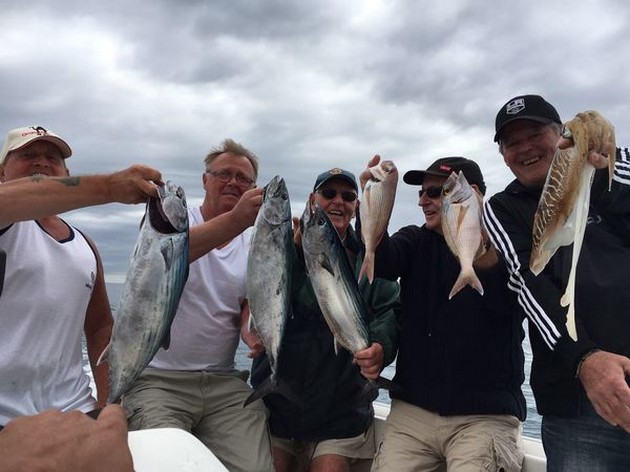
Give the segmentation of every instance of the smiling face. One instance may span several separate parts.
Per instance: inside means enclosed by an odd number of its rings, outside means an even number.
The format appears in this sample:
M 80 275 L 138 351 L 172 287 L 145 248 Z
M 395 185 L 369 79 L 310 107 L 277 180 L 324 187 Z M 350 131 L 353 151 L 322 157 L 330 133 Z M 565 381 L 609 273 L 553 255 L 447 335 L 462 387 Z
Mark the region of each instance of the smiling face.
M 427 174 L 422 183 L 421 193 L 418 205 L 421 207 L 425 217 L 426 228 L 442 234 L 441 223 L 441 193 L 435 197 L 429 197 L 429 193 L 426 192 L 427 189 L 440 189 L 448 178 Z
M 206 220 L 232 210 L 245 191 L 255 186 L 255 172 L 251 161 L 245 156 L 226 152 L 219 155 L 208 164 L 206 171 L 203 175 L 203 185 L 206 193 L 202 207 L 202 214 Z M 223 182 L 221 178 L 223 174 L 231 176 L 227 182 Z
M 546 125 L 523 119 L 509 124 L 501 131 L 500 150 L 506 164 L 518 180 L 527 187 L 543 187 L 548 171 L 557 147 L 557 143 L 560 136 L 558 128 L 552 125 Z
M 356 198 L 357 193 L 352 185 L 347 181 L 340 179 L 330 179 L 315 192 L 310 194 L 310 200 L 312 209 L 316 203 L 325 212 L 336 229 L 341 238 L 345 238 L 346 232 L 351 221 L 354 217 L 358 201 Z M 331 198 L 327 198 L 324 194 L 330 195 L 335 190 L 335 195 Z M 353 201 L 347 201 L 351 193 L 355 197 Z M 344 200 L 344 193 L 346 197 Z
M 36 175 L 42 175 L 59 177 L 68 176 L 68 171 L 60 149 L 53 143 L 43 140 L 37 140 L 19 149 L 8 153 L 4 163 L 0 168 L 0 180 L 5 181 Z

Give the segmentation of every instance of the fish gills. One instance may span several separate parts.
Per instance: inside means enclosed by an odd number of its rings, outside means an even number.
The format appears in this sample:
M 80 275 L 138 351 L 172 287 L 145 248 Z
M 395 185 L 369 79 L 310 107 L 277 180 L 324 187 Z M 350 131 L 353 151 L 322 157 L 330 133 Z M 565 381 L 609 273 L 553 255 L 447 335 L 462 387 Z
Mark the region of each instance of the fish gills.
M 452 172 L 444 184 L 441 199 L 441 228 L 448 246 L 460 263 L 461 270 L 449 294 L 449 300 L 465 287 L 469 285 L 482 295 L 484 292 L 483 287 L 474 270 L 473 265 L 474 260 L 485 253 L 482 235 L 482 196 L 470 186 L 462 171 L 458 173 Z
M 371 284 L 374 278 L 374 268 L 375 250 L 388 226 L 394 204 L 398 177 L 398 171 L 394 163 L 389 160 L 385 160 L 370 168 L 372 178 L 365 184 L 359 208 L 361 223 L 361 234 L 365 247 L 365 254 L 358 278 L 359 282 L 366 275 Z
M 573 146 L 566 149 L 558 149 L 554 155 L 534 218 L 530 264 L 530 269 L 536 276 L 542 271 L 559 247 L 573 244 L 571 268 L 566 289 L 560 301 L 562 306 L 567 307 L 567 329 L 572 339 L 577 340 L 577 334 L 575 322 L 574 299 L 576 269 L 587 221 L 590 198 L 590 189 L 595 170 L 588 160 L 588 153 L 594 150 L 609 156 L 609 190 L 614 173 L 616 143 L 613 125 L 597 111 L 591 110 L 578 114 L 564 126 L 563 136 L 573 140 Z

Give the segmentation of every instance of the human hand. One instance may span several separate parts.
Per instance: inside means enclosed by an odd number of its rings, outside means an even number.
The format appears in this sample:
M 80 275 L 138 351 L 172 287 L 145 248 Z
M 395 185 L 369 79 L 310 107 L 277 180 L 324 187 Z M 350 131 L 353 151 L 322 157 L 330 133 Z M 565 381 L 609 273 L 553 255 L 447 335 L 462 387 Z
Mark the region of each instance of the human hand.
M 600 150 L 599 152 L 594 150 L 589 152 L 588 159 L 591 165 L 597 169 L 609 168 L 609 159 L 615 159 L 614 152 L 617 150 L 615 149 L 612 156 L 609 155 Z M 572 139 L 568 138 L 560 137 L 558 141 L 557 145 L 559 149 L 565 149 L 570 147 L 574 144 Z
M 366 167 L 359 176 L 359 179 L 361 191 L 363 191 L 366 184 L 372 178 L 372 174 L 369 168 L 377 165 L 380 161 L 380 156 L 375 154 L 368 162 Z
M 293 235 L 294 243 L 297 247 L 301 247 L 302 243 L 301 238 L 300 218 L 295 216 L 293 218 L 292 216 Z
M 252 326 L 251 330 L 248 326 L 243 326 L 241 329 L 241 338 L 251 351 L 247 355 L 248 358 L 252 359 L 257 357 L 264 352 L 265 348 L 256 330 Z
M 32 416 L 19 417 L 9 422 L 0 433 L 0 472 L 27 470 L 45 470 L 49 472 L 133 472 L 132 456 L 127 441 L 127 420 L 120 405 L 110 405 L 101 411 L 97 421 L 78 411 L 63 413 L 51 410 Z
M 106 190 L 111 196 L 111 201 L 123 203 L 141 203 L 146 201 L 148 197 L 157 197 L 157 185 L 163 185 L 161 173 L 157 170 L 144 165 L 134 165 L 126 169 L 108 175 L 106 179 Z
M 355 352 L 354 355 L 353 362 L 359 366 L 361 374 L 368 379 L 373 380 L 377 379 L 383 367 L 384 355 L 383 346 L 379 343 L 372 343 L 368 348 Z
M 588 397 L 596 411 L 601 417 L 613 426 L 619 426 L 630 433 L 630 388 L 626 380 L 627 376 L 630 376 L 630 361 L 627 357 L 604 351 L 599 351 L 593 353 L 585 359 L 579 369 L 579 378 L 586 391 Z
M 254 224 L 259 210 L 262 205 L 263 200 L 264 188 L 262 187 L 259 187 L 250 189 L 243 193 L 234 207 L 230 212 L 239 223 L 243 230 Z

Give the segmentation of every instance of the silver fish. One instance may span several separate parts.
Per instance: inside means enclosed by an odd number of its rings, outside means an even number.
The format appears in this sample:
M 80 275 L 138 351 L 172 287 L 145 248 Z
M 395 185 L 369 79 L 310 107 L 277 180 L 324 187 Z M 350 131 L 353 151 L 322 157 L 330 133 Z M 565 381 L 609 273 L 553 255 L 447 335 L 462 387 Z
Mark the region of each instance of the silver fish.
M 313 214 L 307 206 L 302 217 L 302 245 L 307 272 L 314 290 L 321 311 L 335 339 L 335 352 L 339 345 L 354 353 L 370 346 L 370 335 L 365 321 L 367 310 L 359 291 L 357 282 L 344 248 L 335 228 L 324 211 L 317 204 Z
M 272 373 L 268 380 L 259 386 L 246 401 L 245 405 L 277 389 L 277 362 L 286 321 L 290 311 L 290 300 L 292 260 L 294 250 L 290 202 L 288 191 L 284 179 L 276 175 L 265 188 L 263 202 L 256 219 L 250 245 L 248 265 L 247 288 L 250 312 L 250 317 L 263 344 L 269 361 Z
M 446 241 L 451 251 L 459 260 L 461 269 L 458 277 L 453 286 L 449 295 L 449 300 L 468 284 L 483 296 L 483 287 L 473 268 L 473 262 L 485 252 L 482 237 L 482 196 L 470 186 L 461 170 L 459 174 L 452 172 L 443 186 L 441 201 L 441 228 Z
M 362 193 L 362 197 L 359 207 L 362 239 L 365 245 L 365 254 L 358 278 L 359 282 L 363 276 L 367 276 L 371 284 L 374 278 L 374 269 L 375 249 L 380 241 L 388 226 L 394 204 L 399 171 L 391 160 L 382 161 L 369 169 L 373 177 L 366 183 Z
M 115 402 L 125 393 L 151 360 L 160 347 L 168 348 L 170 340 L 170 329 L 188 274 L 188 216 L 184 191 L 169 181 L 163 186 L 158 187 L 159 198 L 149 198 L 118 306 L 110 341 L 97 363 L 108 362 L 110 389 L 108 402 Z
M 590 198 L 590 189 L 595 170 L 588 160 L 589 151 L 594 150 L 609 155 L 609 190 L 613 179 L 616 150 L 616 139 L 613 125 L 597 111 L 590 110 L 578 114 L 564 126 L 563 137 L 573 139 L 573 146 L 562 150 L 558 149 L 554 155 L 534 218 L 532 250 L 530 260 L 530 269 L 536 276 L 542 271 L 559 247 L 573 244 L 571 269 L 566 289 L 560 301 L 562 306 L 567 307 L 567 329 L 572 339 L 577 340 L 577 332 L 575 322 L 575 311 L 573 306 L 577 265 L 587 221 Z

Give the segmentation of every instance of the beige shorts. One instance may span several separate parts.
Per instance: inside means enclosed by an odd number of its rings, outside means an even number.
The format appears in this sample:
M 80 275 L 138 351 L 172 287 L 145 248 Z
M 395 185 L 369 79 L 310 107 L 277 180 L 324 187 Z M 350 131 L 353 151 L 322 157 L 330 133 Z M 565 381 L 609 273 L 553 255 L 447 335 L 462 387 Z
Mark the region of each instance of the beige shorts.
M 164 427 L 175 427 L 191 432 L 207 446 L 231 472 L 269 472 L 274 470 L 267 424 L 267 411 L 262 401 L 258 400 L 244 408 L 243 403 L 253 390 L 247 383 L 247 372 L 195 372 L 173 371 L 147 368 L 135 382 L 129 392 L 123 397 L 122 404 L 127 413 L 130 430 Z
M 348 457 L 351 465 L 358 463 L 372 460 L 375 452 L 375 444 L 374 423 L 365 432 L 355 437 L 339 439 L 332 439 L 316 442 L 300 441 L 282 438 L 272 435 L 272 446 L 282 450 L 293 456 L 298 463 L 298 470 L 303 471 L 308 470 L 309 463 L 315 458 L 323 455 L 332 454 Z
M 471 415 L 441 416 L 399 400 L 394 400 L 386 424 L 385 435 L 379 447 L 374 460 L 372 471 L 423 470 L 439 471 L 446 470 L 447 464 L 449 472 L 494 471 L 502 469 L 506 472 L 522 471 L 523 453 L 521 436 L 522 430 L 521 422 L 515 416 L 505 415 Z

